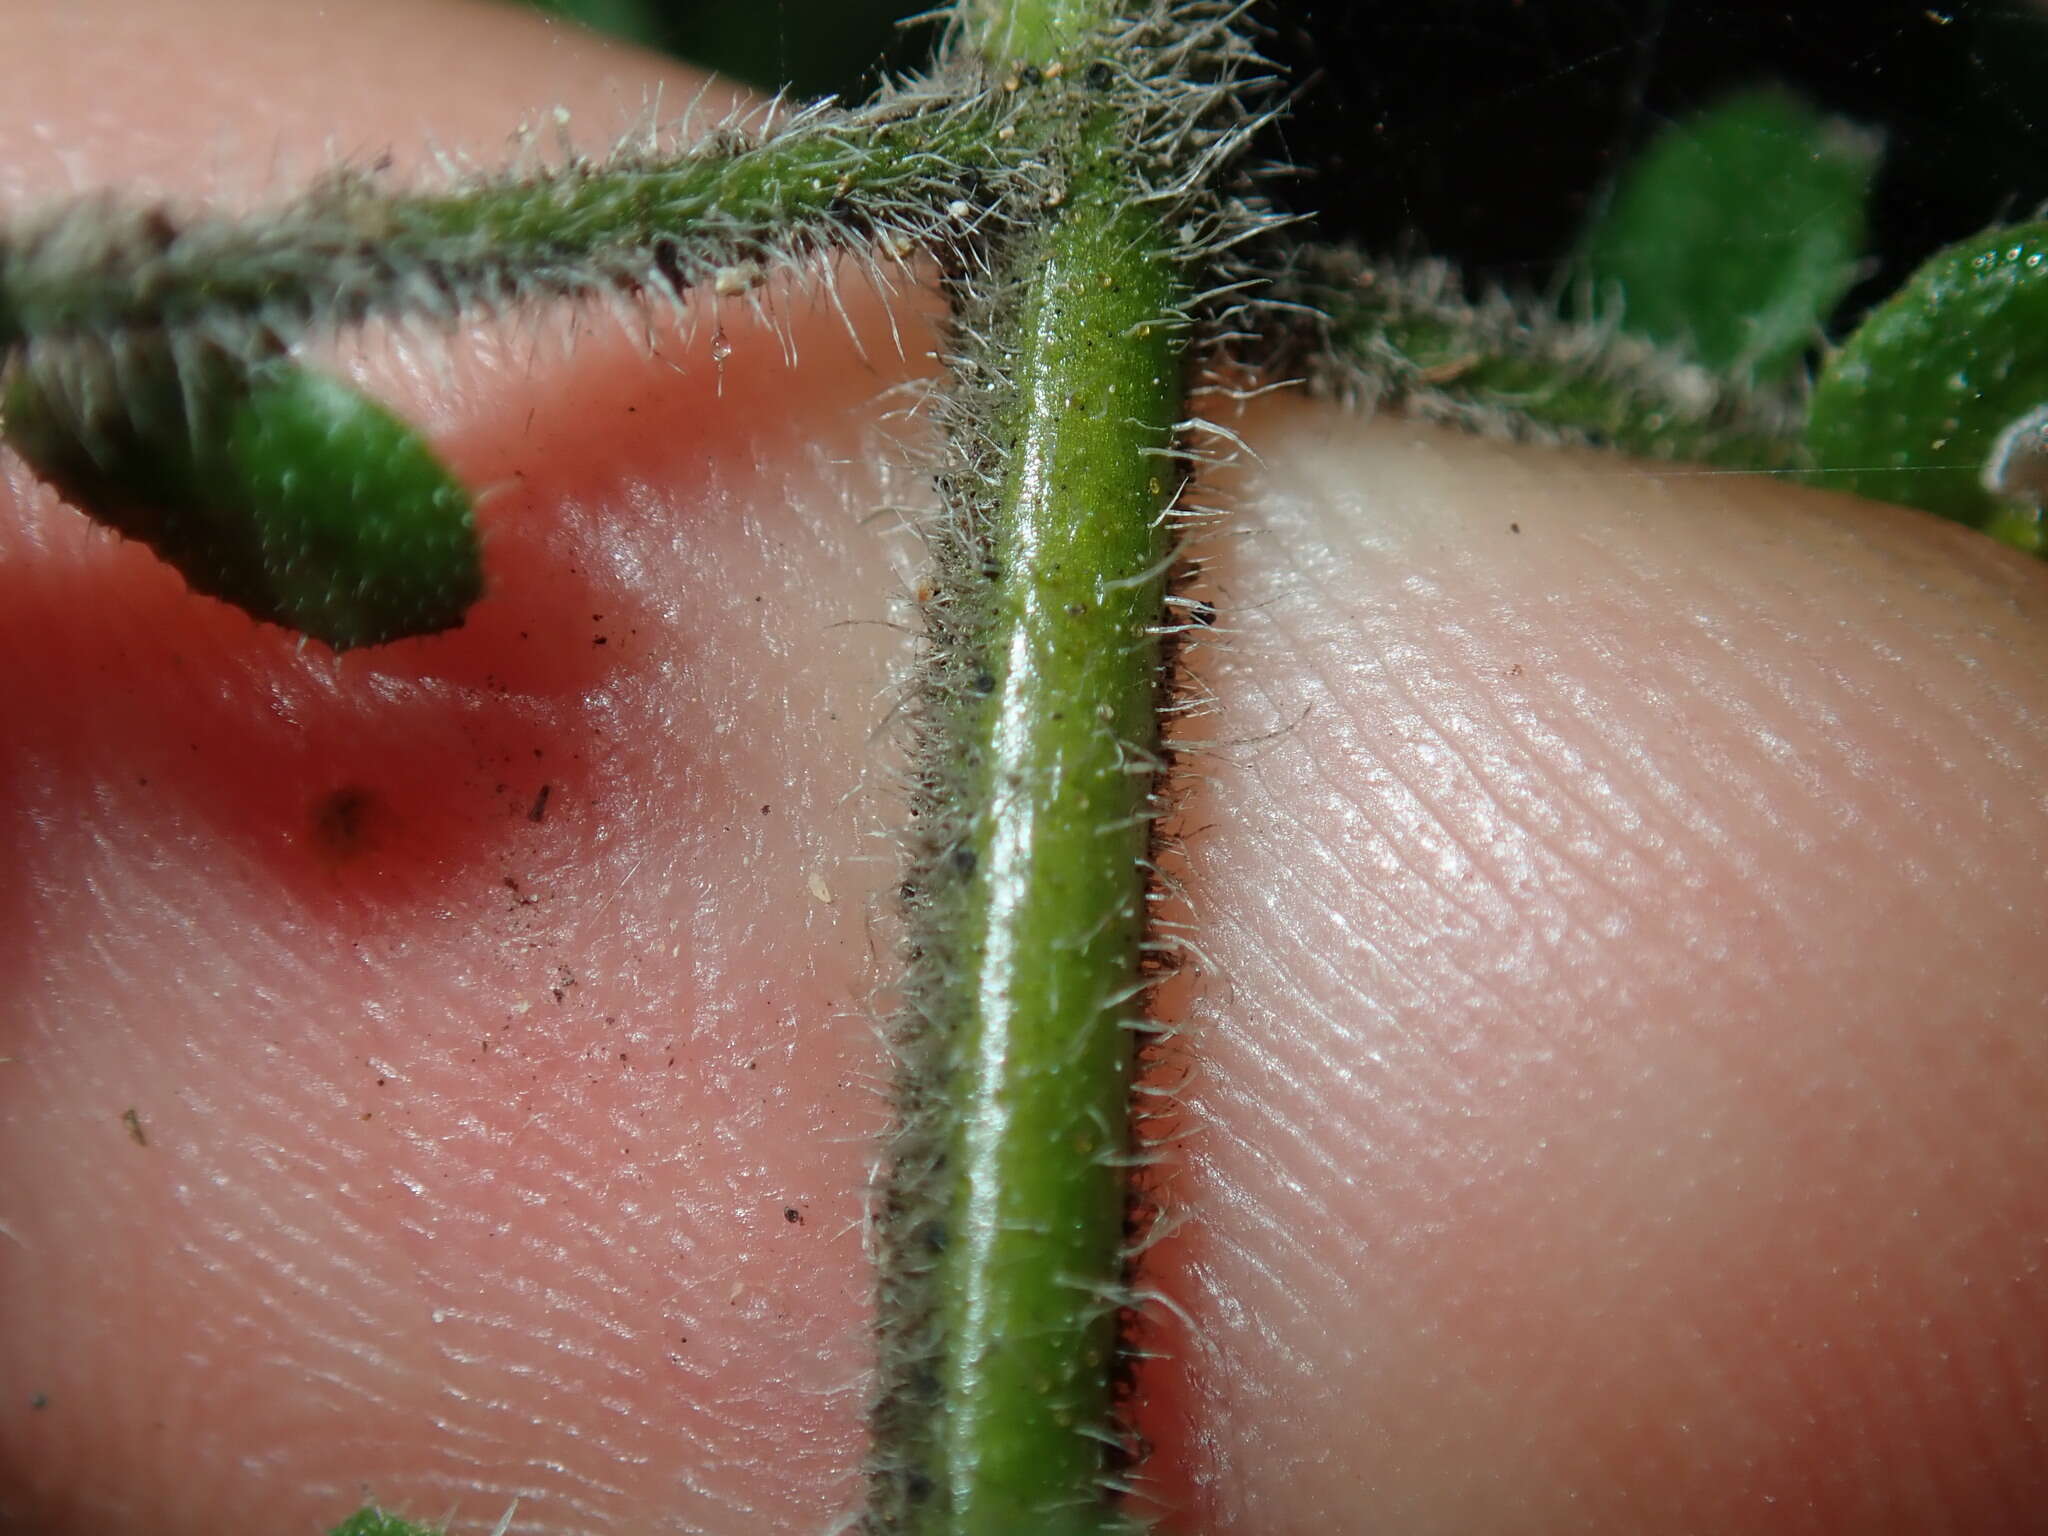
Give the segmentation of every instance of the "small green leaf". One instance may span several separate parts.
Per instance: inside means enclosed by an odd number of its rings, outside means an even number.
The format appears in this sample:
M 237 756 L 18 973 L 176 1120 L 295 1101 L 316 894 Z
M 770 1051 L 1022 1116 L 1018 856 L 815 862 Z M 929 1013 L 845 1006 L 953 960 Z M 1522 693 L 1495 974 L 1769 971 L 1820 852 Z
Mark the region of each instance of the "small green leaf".
M 2048 443 L 2042 432 L 2048 393 L 2048 222 L 2033 222 L 1991 232 L 1947 248 L 1930 259 L 1830 357 L 1813 391 L 1807 433 L 1819 483 L 1879 500 L 1914 506 L 1981 528 L 2023 549 L 2041 549 L 2040 508 Z
M 276 356 L 249 362 L 216 348 L 125 341 L 117 353 L 83 346 L 42 348 L 13 366 L 5 398 L 5 437 L 35 469 L 93 518 L 145 543 L 182 573 L 196 590 L 224 599 L 246 612 L 345 649 L 454 628 L 481 593 L 481 564 L 468 495 L 408 424 L 347 386 Z
M 372 1507 L 365 1507 L 331 1531 L 328 1536 L 441 1536 L 438 1532 L 405 1521 Z
M 1621 300 L 1620 321 L 1627 330 L 1684 349 L 1709 367 L 1747 372 L 1760 380 L 1783 376 L 1795 365 L 1853 280 L 1864 239 L 1864 209 L 1880 150 L 1876 135 L 1839 118 L 1822 115 L 1779 88 L 1743 92 L 1661 136 L 1623 177 L 1605 213 L 1587 234 L 1578 263 L 1597 307 Z

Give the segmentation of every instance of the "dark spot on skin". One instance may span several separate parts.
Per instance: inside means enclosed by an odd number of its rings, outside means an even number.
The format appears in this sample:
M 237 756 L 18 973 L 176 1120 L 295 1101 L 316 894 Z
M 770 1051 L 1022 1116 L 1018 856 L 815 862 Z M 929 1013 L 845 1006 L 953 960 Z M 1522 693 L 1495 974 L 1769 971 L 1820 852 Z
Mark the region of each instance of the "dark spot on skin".
M 125 1110 L 121 1116 L 122 1123 L 126 1126 L 131 1137 L 138 1146 L 148 1146 L 148 1141 L 137 1110 L 131 1107 Z
M 592 641 L 593 646 L 606 646 L 608 643 L 608 636 L 595 636 Z
M 1513 534 L 1519 534 L 1521 530 L 1518 522 L 1511 522 L 1509 531 Z
M 765 804 L 761 806 L 761 814 L 766 815 L 770 814 L 771 808 L 769 805 Z
M 544 820 L 553 786 L 544 783 L 539 789 L 526 816 L 530 822 L 539 823 Z
M 963 875 L 972 873 L 977 863 L 977 856 L 973 848 L 963 846 L 954 848 L 949 860 L 954 870 Z
M 794 1224 L 802 1224 L 802 1215 L 796 1207 L 787 1207 L 784 1211 L 785 1221 Z
M 334 789 L 315 803 L 311 817 L 311 832 L 317 847 L 331 858 L 343 859 L 363 853 L 372 843 L 373 826 L 380 803 L 373 791 L 361 786 L 346 785 Z
M 29 1408 L 34 1411 L 41 1411 L 47 1409 L 50 1403 L 50 1397 L 44 1392 L 34 1392 L 29 1399 Z

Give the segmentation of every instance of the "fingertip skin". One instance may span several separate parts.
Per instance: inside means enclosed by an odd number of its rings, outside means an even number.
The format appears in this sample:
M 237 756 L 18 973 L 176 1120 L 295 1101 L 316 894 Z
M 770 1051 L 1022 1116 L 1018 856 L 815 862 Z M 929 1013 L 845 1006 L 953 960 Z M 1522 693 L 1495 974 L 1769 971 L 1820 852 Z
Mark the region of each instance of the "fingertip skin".
M 2044 1491 L 2048 1319 L 2032 1281 L 2048 1211 L 2037 1177 L 2048 1076 L 2048 817 L 2048 572 L 2013 551 L 1920 514 L 1743 479 L 1461 440 L 1394 420 L 1362 427 L 1318 406 L 1257 414 L 1235 541 L 1215 552 L 1212 596 L 1232 633 L 1194 662 L 1223 705 L 1192 808 L 1189 893 L 1213 967 L 1177 999 L 1201 1048 L 1176 1194 L 1192 1218 L 1160 1259 L 1159 1281 L 1196 1319 L 1154 1378 L 1147 1421 L 1186 1530 L 1311 1531 L 1373 1519 L 1401 1531 L 2028 1531 Z
M 876 396 L 910 372 L 872 308 L 849 303 L 862 337 L 806 294 L 761 293 L 792 312 L 810 370 L 791 374 L 777 332 L 738 311 L 640 343 L 588 330 L 568 354 L 526 318 L 419 349 L 385 336 L 325 359 L 427 432 L 484 504 L 488 594 L 457 632 L 334 656 L 192 594 L 144 550 L 107 536 L 11 462 L 0 503 L 0 634 L 8 731 L 0 756 L 0 935 L 17 985 L 0 1024 L 0 1164 L 16 1172 L 0 1215 L 0 1526 L 51 1536 L 330 1529 L 367 1500 L 435 1528 L 490 1532 L 516 1494 L 523 1530 L 817 1530 L 857 1499 L 868 1349 L 860 1206 L 883 1066 L 865 1018 L 874 952 L 861 879 L 872 844 L 877 683 L 897 660 L 890 602 L 904 558 L 877 523 Z M 678 111 L 702 82 L 496 6 L 368 4 L 29 7 L 10 19 L 0 111 L 15 207 L 84 186 L 245 203 L 349 153 L 438 146 L 501 164 L 523 115 L 564 104 L 582 140 L 606 144 L 664 87 Z

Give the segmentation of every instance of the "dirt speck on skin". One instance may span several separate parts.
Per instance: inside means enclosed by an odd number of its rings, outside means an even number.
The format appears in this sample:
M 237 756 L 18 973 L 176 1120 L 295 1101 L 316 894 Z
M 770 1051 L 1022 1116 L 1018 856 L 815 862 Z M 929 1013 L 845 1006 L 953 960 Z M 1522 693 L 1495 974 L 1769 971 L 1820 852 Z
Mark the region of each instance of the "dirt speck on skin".
M 341 860 L 360 855 L 372 845 L 381 802 L 374 792 L 360 785 L 344 785 L 325 794 L 314 803 L 310 819 L 310 829 L 314 845 L 330 859 Z
M 799 1210 L 795 1207 L 785 1207 L 784 1216 L 786 1221 L 793 1224 L 802 1224 L 803 1218 Z
M 133 1141 L 139 1146 L 147 1147 L 148 1143 L 147 1136 L 140 1120 L 138 1111 L 131 1106 L 123 1112 L 120 1118 Z
M 833 903 L 834 896 L 829 885 L 821 873 L 813 872 L 809 877 L 808 885 L 811 896 L 820 904 L 829 905 Z
M 547 812 L 548 802 L 552 792 L 552 784 L 543 783 L 540 787 L 527 814 L 527 819 L 535 824 L 544 821 Z

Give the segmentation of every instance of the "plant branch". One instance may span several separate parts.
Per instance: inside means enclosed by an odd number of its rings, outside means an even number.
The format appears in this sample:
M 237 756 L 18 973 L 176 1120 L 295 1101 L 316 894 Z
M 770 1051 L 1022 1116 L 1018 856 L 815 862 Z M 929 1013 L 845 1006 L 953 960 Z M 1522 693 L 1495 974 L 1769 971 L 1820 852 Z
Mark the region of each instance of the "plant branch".
M 1313 389 L 1359 407 L 1389 406 L 1494 436 L 1609 447 L 1641 456 L 1742 469 L 1804 470 L 1810 463 L 1802 438 L 1803 402 L 1792 396 L 1746 385 L 1609 324 L 1569 324 L 1538 304 L 1494 294 L 1476 303 L 1466 299 L 1450 266 L 1434 262 L 1405 267 L 1369 263 L 1353 251 L 1321 249 L 1301 252 L 1274 294 L 1301 317 L 1268 363 L 1277 375 L 1302 374 Z
M 880 1371 L 869 1531 L 1095 1533 L 1126 1527 L 1110 1491 L 1120 1437 L 1113 1410 L 1131 1139 L 1130 1083 L 1146 985 L 1146 864 L 1155 813 L 1165 591 L 1176 550 L 1170 509 L 1185 473 L 1175 451 L 1189 350 L 1201 333 L 1195 287 L 1253 215 L 1219 196 L 1215 180 L 1248 128 L 1232 76 L 1245 56 L 1226 6 L 1161 4 L 1048 58 L 1082 12 L 1058 1 L 976 12 L 970 32 L 998 49 L 989 67 L 1026 105 L 1019 130 L 1041 133 L 1053 176 L 948 283 L 954 301 L 952 385 L 942 408 L 948 438 L 917 730 L 904 1009 L 897 1022 L 899 1133 L 878 1214 Z
M 671 302 L 692 286 L 736 293 L 825 249 L 851 249 L 895 256 L 958 237 L 996 184 L 1030 169 L 1027 157 L 1001 129 L 1012 105 L 1002 91 L 966 96 L 914 85 L 852 113 L 821 104 L 798 112 L 752 143 L 735 128 L 712 134 L 704 146 L 664 160 L 638 146 L 596 162 L 579 159 L 537 175 L 508 173 L 444 191 L 393 195 L 370 173 L 339 173 L 291 207 L 239 217 L 203 215 L 182 219 L 162 208 L 122 208 L 97 199 L 74 204 L 0 242 L 0 347 L 107 337 L 134 330 L 199 328 L 232 348 L 249 335 L 287 337 L 313 326 L 420 312 L 451 321 L 464 312 L 546 298 L 650 295 Z

